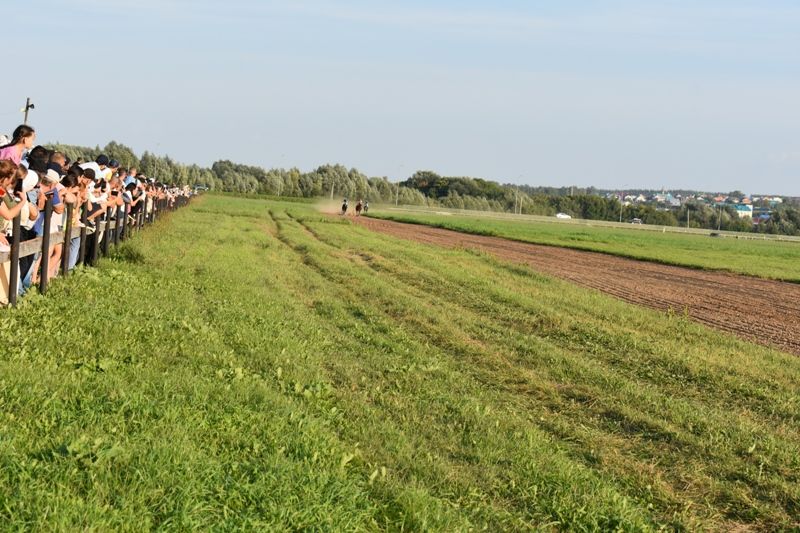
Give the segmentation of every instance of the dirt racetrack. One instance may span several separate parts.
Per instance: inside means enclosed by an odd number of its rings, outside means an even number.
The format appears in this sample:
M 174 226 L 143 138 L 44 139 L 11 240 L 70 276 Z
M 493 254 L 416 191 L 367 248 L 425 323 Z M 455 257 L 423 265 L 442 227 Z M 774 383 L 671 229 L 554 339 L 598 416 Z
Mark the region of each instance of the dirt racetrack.
M 731 333 L 752 341 L 800 355 L 800 285 L 725 273 L 705 271 L 629 259 L 598 253 L 524 243 L 496 237 L 473 235 L 437 228 L 363 217 L 356 218 L 356 222 L 370 229 L 401 238 L 440 246 L 476 249 L 510 261 L 525 264 L 538 271 L 607 293 L 628 302 L 661 310 L 673 309 L 678 312 L 686 310 L 691 318 L 708 326 Z

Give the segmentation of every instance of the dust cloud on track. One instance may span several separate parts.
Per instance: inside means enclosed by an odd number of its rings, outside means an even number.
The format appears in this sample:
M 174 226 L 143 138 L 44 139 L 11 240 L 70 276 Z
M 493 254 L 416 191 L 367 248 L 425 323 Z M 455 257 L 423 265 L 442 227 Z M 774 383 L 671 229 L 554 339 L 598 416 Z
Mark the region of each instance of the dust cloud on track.
M 489 253 L 501 259 L 527 265 L 537 271 L 604 292 L 627 302 L 660 310 L 672 309 L 683 314 L 685 309 L 691 318 L 703 324 L 760 344 L 775 347 L 800 356 L 800 285 L 725 273 L 698 270 L 629 259 L 598 253 L 525 243 L 496 237 L 474 235 L 438 228 L 363 217 L 357 217 L 355 222 L 371 230 L 396 237 L 449 248 L 467 248 Z

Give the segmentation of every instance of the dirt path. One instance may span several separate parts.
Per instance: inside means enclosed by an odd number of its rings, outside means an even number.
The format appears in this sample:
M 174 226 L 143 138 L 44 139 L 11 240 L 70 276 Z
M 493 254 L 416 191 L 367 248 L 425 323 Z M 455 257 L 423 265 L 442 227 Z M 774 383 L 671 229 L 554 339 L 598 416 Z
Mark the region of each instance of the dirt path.
M 607 293 L 628 302 L 661 310 L 673 309 L 680 312 L 685 309 L 692 318 L 704 324 L 764 345 L 772 345 L 800 356 L 800 285 L 724 273 L 711 272 L 645 262 L 597 253 L 524 243 L 501 238 L 473 235 L 438 228 L 360 217 L 355 221 L 369 229 L 402 238 L 440 246 L 478 249 L 503 259 L 525 264 L 538 271 Z

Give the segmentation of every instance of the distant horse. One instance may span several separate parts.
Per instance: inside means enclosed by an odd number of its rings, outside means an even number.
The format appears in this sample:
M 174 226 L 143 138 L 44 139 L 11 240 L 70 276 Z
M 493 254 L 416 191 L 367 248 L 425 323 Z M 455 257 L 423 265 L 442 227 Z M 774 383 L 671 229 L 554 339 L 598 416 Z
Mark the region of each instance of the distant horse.
M 355 206 L 356 216 L 359 216 L 361 213 L 363 206 L 363 204 L 361 200 L 359 200 Z
M 341 210 L 341 215 L 346 215 L 348 208 L 348 204 L 346 200 L 345 200 L 342 205 Z

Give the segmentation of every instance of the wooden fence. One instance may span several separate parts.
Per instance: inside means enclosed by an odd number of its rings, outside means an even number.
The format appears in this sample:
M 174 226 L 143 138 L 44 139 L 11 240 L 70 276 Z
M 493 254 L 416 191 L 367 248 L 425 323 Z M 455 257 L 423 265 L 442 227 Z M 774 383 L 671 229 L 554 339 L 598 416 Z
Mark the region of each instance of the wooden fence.
M 95 264 L 99 256 L 108 256 L 111 243 L 115 246 L 127 239 L 147 225 L 152 223 L 165 212 L 174 210 L 189 203 L 190 197 L 178 196 L 171 203 L 166 199 L 153 199 L 150 209 L 147 202 L 143 202 L 143 208 L 134 216 L 129 215 L 130 205 L 106 208 L 106 221 L 97 221 L 93 233 L 89 232 L 87 219 L 89 210 L 84 206 L 82 210 L 79 227 L 73 227 L 74 204 L 65 204 L 63 231 L 51 233 L 51 220 L 53 212 L 53 199 L 49 196 L 44 207 L 43 229 L 42 236 L 21 242 L 21 214 L 12 220 L 12 235 L 10 241 L 10 251 L 0 252 L 0 265 L 10 261 L 8 277 L 8 305 L 16 306 L 19 291 L 20 275 L 20 259 L 40 253 L 38 290 L 43 294 L 47 292 L 50 252 L 51 244 L 63 243 L 60 270 L 62 276 L 68 276 L 71 244 L 73 239 L 79 238 L 77 261 L 75 265 Z M 91 253 L 87 258 L 87 248 L 91 248 Z

